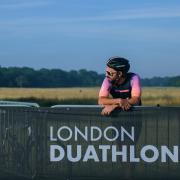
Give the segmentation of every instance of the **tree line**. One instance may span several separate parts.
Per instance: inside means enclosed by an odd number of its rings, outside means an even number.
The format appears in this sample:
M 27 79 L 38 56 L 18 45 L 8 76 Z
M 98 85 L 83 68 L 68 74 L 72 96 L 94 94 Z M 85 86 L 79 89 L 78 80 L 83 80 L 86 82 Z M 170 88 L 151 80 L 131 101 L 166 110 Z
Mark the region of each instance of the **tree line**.
M 19 68 L 21 67 L 8 67 L 8 68 L 0 66 L 0 87 L 38 87 L 42 88 L 57 87 L 89 87 L 100 86 L 104 78 L 104 74 L 98 74 L 97 72 L 93 71 L 89 71 L 85 69 L 83 69 L 76 71 L 77 70 L 66 71 L 59 69 L 45 69 L 45 68 L 38 70 L 32 69 L 34 68 L 25 67 Z M 141 79 L 142 86 L 174 86 L 179 87 L 180 85 L 180 76 L 175 76 L 177 77 L 157 77 Z
M 84 69 L 82 69 L 78 71 L 72 70 L 68 72 L 60 69 L 45 69 L 45 68 L 38 70 L 34 70 L 33 68 L 25 67 L 19 68 L 21 67 L 10 67 L 8 68 L 4 67 L 0 67 L 0 87 L 41 87 L 45 88 L 52 87 L 86 87 L 99 86 L 101 83 L 104 77 L 105 76 L 97 73 L 98 72 L 92 71 L 88 71 Z

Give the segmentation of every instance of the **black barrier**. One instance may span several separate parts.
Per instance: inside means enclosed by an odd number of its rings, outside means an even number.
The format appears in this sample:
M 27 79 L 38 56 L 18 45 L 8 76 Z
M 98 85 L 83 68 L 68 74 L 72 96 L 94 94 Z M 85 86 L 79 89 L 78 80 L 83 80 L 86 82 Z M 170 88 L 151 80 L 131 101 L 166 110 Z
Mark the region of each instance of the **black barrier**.
M 149 179 L 180 179 L 179 149 L 180 141 L 180 107 L 134 107 L 131 111 L 125 112 L 118 110 L 113 112 L 111 116 L 101 116 L 101 107 L 97 106 L 54 106 L 54 108 L 40 108 L 0 107 L 0 166 L 1 178 L 4 173 L 9 177 L 21 177 L 34 179 L 38 178 L 61 179 Z

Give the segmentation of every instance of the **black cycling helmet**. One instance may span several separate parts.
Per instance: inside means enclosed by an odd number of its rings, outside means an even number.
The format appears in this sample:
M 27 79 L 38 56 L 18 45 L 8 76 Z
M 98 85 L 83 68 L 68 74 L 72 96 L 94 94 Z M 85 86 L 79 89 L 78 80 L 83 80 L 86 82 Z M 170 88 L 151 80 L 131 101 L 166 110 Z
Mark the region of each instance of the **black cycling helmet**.
M 116 57 L 112 57 L 108 60 L 106 65 L 111 68 L 112 68 L 117 71 L 122 71 L 123 73 L 127 73 L 129 71 L 130 67 L 129 61 L 126 59 L 121 57 L 115 56 Z

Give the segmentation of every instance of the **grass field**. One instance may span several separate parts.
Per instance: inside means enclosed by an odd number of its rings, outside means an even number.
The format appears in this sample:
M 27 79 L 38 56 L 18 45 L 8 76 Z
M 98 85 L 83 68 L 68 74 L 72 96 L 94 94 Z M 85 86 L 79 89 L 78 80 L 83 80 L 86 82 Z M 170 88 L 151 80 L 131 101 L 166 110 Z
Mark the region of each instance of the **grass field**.
M 94 88 L 0 88 L 0 99 L 3 100 L 12 100 L 25 101 L 36 102 L 43 106 L 47 106 L 57 104 L 97 104 L 97 99 L 99 90 L 99 86 Z M 166 87 L 154 87 L 150 88 L 145 86 L 142 90 L 142 99 L 143 105 L 155 105 L 159 104 L 165 106 L 176 106 L 180 105 L 180 88 Z

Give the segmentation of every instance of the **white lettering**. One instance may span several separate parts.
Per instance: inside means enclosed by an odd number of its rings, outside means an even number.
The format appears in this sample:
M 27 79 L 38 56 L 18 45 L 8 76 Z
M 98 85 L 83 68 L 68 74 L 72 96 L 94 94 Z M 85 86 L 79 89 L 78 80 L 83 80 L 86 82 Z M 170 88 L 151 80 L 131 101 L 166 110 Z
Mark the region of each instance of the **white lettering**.
M 146 162 L 147 162 L 151 163 L 156 161 L 157 160 L 159 156 L 159 152 L 157 148 L 155 146 L 151 145 L 148 145 L 144 146 L 141 150 L 140 155 L 143 161 L 144 160 Z M 148 151 L 152 151 L 153 154 L 152 157 L 147 157 L 146 152 Z
M 63 126 L 59 128 L 57 133 L 58 137 L 61 141 L 67 141 L 71 139 L 72 137 L 72 131 L 69 127 L 65 126 Z M 63 130 L 67 130 L 69 132 L 69 136 L 67 138 L 63 138 L 61 134 L 61 130 L 62 132 Z
M 107 162 L 107 158 L 108 154 L 107 156 L 107 150 L 110 149 L 110 145 L 100 145 L 99 148 L 100 149 L 102 150 L 102 162 Z
M 130 162 L 140 162 L 140 159 L 135 157 L 135 147 L 132 145 L 130 145 Z
M 99 162 L 99 160 L 95 149 L 93 145 L 89 145 L 84 156 L 83 161 L 86 162 L 91 159 L 92 159 L 96 162 Z
M 53 135 L 53 128 L 54 127 L 50 126 L 50 141 L 57 141 L 57 138 L 54 138 Z
M 72 145 L 67 145 L 67 159 L 72 162 L 78 162 L 81 158 L 81 151 L 82 153 L 81 145 L 77 145 L 76 152 L 76 157 L 73 158 L 72 155 L 73 151 L 72 153 Z
M 112 126 L 107 127 L 104 131 L 104 136 L 106 140 L 110 141 L 114 141 L 118 138 L 119 134 L 118 130 L 116 130 L 118 129 Z M 107 135 L 107 131 L 109 130 L 114 130 L 115 134 L 115 137 L 113 138 L 109 138 Z M 111 134 L 113 134 L 112 132 Z
M 92 126 L 91 129 L 91 134 L 90 132 L 91 138 L 90 136 L 91 141 L 96 141 L 100 140 L 102 136 L 102 132 L 100 128 L 95 126 Z M 97 137 L 94 137 L 95 131 L 96 129 L 98 134 Z
M 86 125 L 84 135 L 75 125 L 75 141 L 79 140 L 78 139 L 78 136 L 77 138 L 78 134 L 82 135 L 80 136 L 84 138 L 84 140 L 88 141 L 88 130 Z
M 127 146 L 123 145 L 122 147 L 122 151 L 117 151 L 117 146 L 113 145 L 112 146 L 112 162 L 116 162 L 117 161 L 117 157 L 118 155 L 122 156 L 122 162 L 127 162 Z
M 125 138 L 124 137 L 125 133 L 132 141 L 136 140 L 134 138 L 134 128 L 132 125 L 131 130 L 131 134 L 127 132 L 129 131 L 125 131 L 127 130 L 122 127 L 121 128 L 121 141 L 124 141 Z
M 179 162 L 178 153 L 178 146 L 173 146 L 173 153 L 171 153 L 169 149 L 168 150 L 167 146 L 161 146 L 161 156 L 162 162 L 167 162 L 167 155 L 168 155 L 170 159 L 174 162 Z
M 61 161 L 64 157 L 65 153 L 63 148 L 61 146 L 55 145 L 50 145 L 50 161 L 53 162 Z M 58 154 L 60 155 L 56 156 L 56 152 L 60 153 Z

